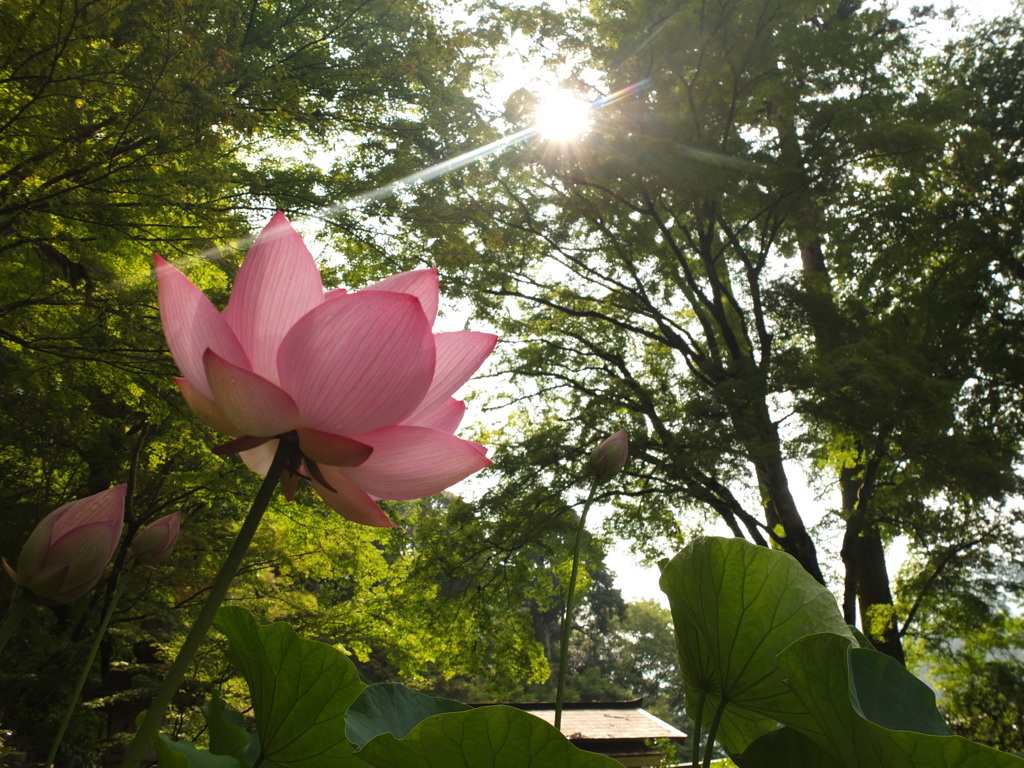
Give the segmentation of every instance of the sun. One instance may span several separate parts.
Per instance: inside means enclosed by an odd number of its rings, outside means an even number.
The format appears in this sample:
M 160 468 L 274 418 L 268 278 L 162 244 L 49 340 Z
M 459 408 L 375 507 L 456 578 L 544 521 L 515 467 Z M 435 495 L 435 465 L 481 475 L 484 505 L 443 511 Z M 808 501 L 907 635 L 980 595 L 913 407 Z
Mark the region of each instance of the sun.
M 538 99 L 534 114 L 534 127 L 539 136 L 549 141 L 570 141 L 585 132 L 593 122 L 591 103 L 578 97 L 570 91 L 563 89 L 553 89 L 537 94 Z

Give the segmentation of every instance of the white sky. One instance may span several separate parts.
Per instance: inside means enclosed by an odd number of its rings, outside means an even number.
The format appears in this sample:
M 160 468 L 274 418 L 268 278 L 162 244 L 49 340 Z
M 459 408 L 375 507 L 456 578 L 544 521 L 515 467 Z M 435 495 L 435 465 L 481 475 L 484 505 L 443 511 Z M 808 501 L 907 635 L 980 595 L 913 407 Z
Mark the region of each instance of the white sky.
M 1009 14 L 1016 4 L 1016 0 L 970 0 L 966 2 L 953 3 L 947 2 L 935 2 L 931 3 L 924 0 L 895 0 L 896 16 L 904 9 L 908 9 L 915 5 L 922 6 L 933 4 L 938 12 L 952 5 L 956 5 L 968 21 L 990 18 Z

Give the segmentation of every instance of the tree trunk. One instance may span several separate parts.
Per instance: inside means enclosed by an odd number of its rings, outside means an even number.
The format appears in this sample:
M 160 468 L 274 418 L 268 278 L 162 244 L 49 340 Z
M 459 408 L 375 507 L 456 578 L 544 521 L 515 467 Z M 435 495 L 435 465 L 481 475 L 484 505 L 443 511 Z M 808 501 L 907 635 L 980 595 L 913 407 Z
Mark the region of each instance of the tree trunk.
M 875 648 L 905 664 L 905 657 L 894 612 L 884 548 L 879 531 L 870 514 L 871 502 L 875 486 L 877 468 L 880 461 L 877 457 L 870 461 L 841 470 L 840 479 L 844 513 L 847 523 L 841 555 L 846 569 L 843 609 L 846 622 L 854 625 L 859 616 L 861 629 Z
M 777 426 L 770 416 L 767 405 L 763 402 L 758 404 L 760 430 L 763 440 L 748 452 L 753 455 L 753 463 L 760 488 L 767 521 L 774 541 L 786 552 L 791 555 L 820 583 L 825 583 L 818 560 L 815 546 L 799 513 L 790 488 L 781 449 L 781 440 Z
M 841 467 L 839 479 L 842 499 L 842 511 L 847 524 L 842 550 L 842 558 L 846 569 L 844 589 L 843 612 L 847 622 L 854 625 L 858 611 L 862 630 L 876 648 L 903 663 L 905 659 L 895 618 L 884 549 L 878 530 L 869 516 L 870 499 L 874 489 L 877 455 L 874 466 Z M 810 321 L 818 354 L 826 358 L 842 343 L 839 329 L 833 320 L 838 314 L 822 244 L 820 214 L 817 201 L 808 194 L 797 202 L 792 213 L 802 262 L 802 285 L 811 302 Z M 783 161 L 792 170 L 802 192 L 809 192 L 811 186 L 806 170 L 795 122 L 790 116 L 782 116 L 778 123 Z
M 904 665 L 906 661 L 895 618 L 883 543 L 877 529 L 873 526 L 863 531 L 855 540 L 856 554 L 856 569 L 855 576 L 862 630 L 876 649 L 893 657 Z

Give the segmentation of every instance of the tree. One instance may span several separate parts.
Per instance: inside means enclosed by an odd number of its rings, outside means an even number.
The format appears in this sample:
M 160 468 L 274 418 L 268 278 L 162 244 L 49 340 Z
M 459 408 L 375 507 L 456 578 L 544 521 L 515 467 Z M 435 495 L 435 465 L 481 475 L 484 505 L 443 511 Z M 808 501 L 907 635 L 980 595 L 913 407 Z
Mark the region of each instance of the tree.
M 1022 647 L 1021 620 L 1006 615 L 982 616 L 976 611 L 972 617 L 975 622 L 974 630 L 955 638 L 943 637 L 943 621 L 928 622 L 927 642 L 914 643 L 917 659 L 924 665 L 932 684 L 936 686 L 939 706 L 955 733 L 1004 751 L 1019 752 L 1024 744 L 1024 711 L 1020 710 L 1024 687 L 1024 661 L 1021 657 Z
M 449 118 L 473 106 L 462 94 L 472 73 L 472 60 L 433 11 L 419 3 L 312 2 L 248 4 L 227 0 L 177 2 L 14 0 L 0 4 L 0 460 L 5 525 L 0 535 L 0 553 L 13 562 L 28 532 L 45 512 L 126 479 L 130 487 L 125 546 L 140 527 L 175 508 L 185 512 L 178 563 L 129 588 L 106 643 L 97 687 L 89 688 L 89 700 L 110 706 L 105 717 L 86 711 L 73 725 L 78 752 L 61 756 L 69 765 L 90 762 L 110 731 L 131 725 L 151 679 L 189 621 L 252 494 L 257 480 L 236 461 L 211 456 L 212 439 L 179 399 L 157 316 L 150 258 L 153 250 L 180 264 L 221 305 L 255 220 L 279 207 L 295 211 L 323 207 L 326 184 L 343 195 L 366 191 L 380 174 L 401 174 L 463 138 Z M 396 585 L 405 563 L 391 567 L 366 537 L 338 532 L 337 521 L 303 504 L 272 515 L 238 584 L 236 599 L 258 601 L 273 619 L 286 614 L 302 626 L 313 620 L 305 611 L 320 612 L 320 633 L 347 633 L 355 654 L 381 643 L 401 671 L 423 665 L 432 643 L 368 610 L 345 613 L 336 607 L 348 587 L 368 604 L 388 604 L 381 593 L 414 603 L 427 597 Z M 93 632 L 128 561 L 122 549 L 107 583 L 69 609 L 35 611 L 20 641 L 8 648 L 0 692 L 0 721 L 15 732 L 10 742 L 44 756 L 71 677 L 51 659 L 66 658 Z M 206 656 L 189 691 L 200 695 L 225 672 Z M 337 167 L 323 169 L 309 158 L 325 149 L 340 150 Z M 313 548 L 307 536 L 317 529 L 332 543 Z M 123 723 L 113 723 L 115 703 L 128 706 Z M 3 580 L 0 599 L 5 605 L 11 586 Z
M 1009 312 L 1008 297 L 994 285 L 1005 284 L 1006 264 L 1019 257 L 1019 238 L 1006 207 L 1014 186 L 999 165 L 1015 165 L 1013 109 L 1005 81 L 1017 72 L 1002 59 L 1019 44 L 1020 19 L 1008 19 L 977 29 L 947 51 L 908 70 L 927 78 L 929 89 L 907 100 L 905 108 L 918 139 L 904 151 L 892 150 L 866 162 L 862 175 L 850 177 L 841 197 L 847 203 L 826 215 L 828 238 L 835 250 L 832 271 L 837 289 L 831 306 L 815 306 L 806 296 L 797 302 L 812 328 L 828 323 L 834 329 L 828 349 L 819 343 L 796 385 L 811 426 L 812 455 L 839 474 L 841 491 L 851 511 L 842 555 L 849 568 L 858 557 L 878 557 L 865 551 L 864 539 L 904 533 L 920 556 L 922 570 L 914 580 L 904 580 L 900 622 L 889 620 L 891 634 L 907 635 L 923 593 L 952 562 L 965 560 L 951 570 L 965 573 L 989 559 L 993 547 L 1003 550 L 1004 562 L 1012 562 L 1020 543 L 1011 526 L 1020 513 L 1011 500 L 1019 487 L 1020 435 L 1013 405 L 1020 377 L 1003 356 L 1004 342 L 993 337 L 993 317 Z M 992 174 L 976 173 L 987 156 L 996 164 Z M 838 388 L 844 398 L 821 396 Z M 967 92 L 977 94 L 977 101 L 963 101 Z M 977 142 L 991 130 L 988 144 Z
M 1004 502 L 1018 486 L 1019 434 L 989 407 L 975 382 L 993 380 L 980 356 L 1000 356 L 998 343 L 976 343 L 1002 298 L 979 291 L 984 259 L 937 269 L 945 232 L 936 217 L 904 217 L 900 210 L 916 210 L 914 179 L 931 188 L 933 200 L 951 185 L 943 179 L 959 148 L 946 140 L 951 93 L 929 79 L 931 92 L 914 96 L 931 67 L 902 22 L 854 2 L 800 3 L 759 0 L 683 3 L 595 3 L 588 14 L 565 18 L 562 38 L 577 57 L 575 83 L 585 88 L 593 70 L 606 73 L 590 92 L 607 100 L 588 136 L 569 147 L 535 142 L 520 152 L 464 172 L 455 183 L 417 195 L 403 233 L 432 241 L 432 253 L 449 275 L 461 275 L 464 296 L 477 297 L 476 312 L 500 328 L 506 352 L 504 370 L 518 387 L 503 402 L 530 401 L 533 418 L 520 420 L 503 457 L 506 477 L 483 503 L 505 511 L 510 494 L 565 487 L 559 476 L 572 446 L 596 441 L 611 421 L 631 429 L 631 482 L 613 525 L 617 533 L 643 542 L 680 541 L 695 524 L 682 509 L 717 517 L 736 535 L 789 552 L 819 581 L 835 571 L 818 553 L 831 529 L 841 531 L 841 588 L 847 621 L 858 622 L 878 648 L 902 660 L 901 623 L 884 557 L 885 542 L 904 533 L 924 547 L 938 538 L 963 551 L 995 538 L 1012 547 L 1011 529 L 1001 524 L 982 534 L 987 510 L 1014 517 Z M 808 460 L 839 499 L 815 536 L 789 485 L 793 463 Z M 1004 73 L 985 84 L 980 66 L 972 80 L 986 94 L 1013 93 Z M 992 229 L 1019 239 L 1019 227 L 1001 219 Z M 1002 105 L 991 118 L 1012 131 L 1011 113 Z M 964 247 L 979 251 L 989 247 L 964 229 Z M 984 188 L 964 191 L 972 205 L 984 206 Z M 1005 42 L 988 49 L 1009 62 Z

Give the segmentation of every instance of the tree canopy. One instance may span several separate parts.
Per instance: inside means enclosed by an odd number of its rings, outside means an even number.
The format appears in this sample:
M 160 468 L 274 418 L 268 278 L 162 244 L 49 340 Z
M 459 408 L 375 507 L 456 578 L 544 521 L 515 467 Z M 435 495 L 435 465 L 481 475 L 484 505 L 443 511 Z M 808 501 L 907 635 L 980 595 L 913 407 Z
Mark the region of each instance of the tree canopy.
M 933 11 L 923 8 L 904 21 L 868 4 L 732 0 L 687 4 L 642 0 L 592 4 L 551 30 L 567 82 L 601 103 L 589 133 L 574 143 L 541 141 L 462 172 L 455 181 L 412 192 L 414 209 L 392 220 L 402 237 L 421 244 L 460 285 L 478 315 L 501 329 L 510 392 L 498 394 L 495 405 L 525 403 L 498 446 L 502 475 L 483 503 L 496 517 L 537 508 L 514 500 L 547 494 L 573 499 L 570 446 L 592 444 L 617 427 L 629 427 L 633 448 L 626 492 L 610 527 L 656 556 L 713 519 L 757 543 L 781 548 L 842 594 L 846 621 L 859 624 L 879 649 L 903 660 L 902 637 L 917 630 L 922 601 L 940 578 L 953 578 L 952 562 L 995 576 L 1019 555 L 1020 376 L 1015 350 L 1021 237 L 1019 223 L 1019 69 L 1011 64 L 1021 36 L 1019 15 L 979 27 L 938 53 L 927 51 L 913 32 Z M 887 566 L 884 547 L 899 536 L 909 542 L 916 569 L 898 582 Z M 809 471 L 825 503 L 798 502 L 792 486 L 796 470 Z M 509 106 L 510 131 L 530 120 Z
M 62 504 L 127 480 L 126 534 L 107 581 L 73 606 L 37 610 L 6 652 L 0 676 L 0 723 L 15 733 L 10 742 L 42 761 L 74 676 L 69 674 L 122 577 L 130 580 L 105 642 L 98 678 L 85 692 L 91 707 L 79 711 L 59 760 L 68 764 L 91 764 L 108 737 L 131 728 L 169 654 L 174 654 L 256 489 L 255 478 L 236 460 L 211 455 L 214 438 L 191 414 L 173 385 L 174 368 L 160 330 L 151 257 L 154 250 L 178 264 L 221 306 L 252 229 L 276 208 L 296 212 L 323 207 L 327 182 L 353 193 L 375 186 L 376 176 L 429 162 L 472 129 L 472 102 L 464 95 L 474 63 L 437 13 L 414 2 L 245 4 L 229 0 L 174 2 L 14 0 L 0 6 L 0 469 L 3 475 L 0 553 L 12 563 L 36 521 Z M 443 673 L 468 672 L 477 661 L 471 655 L 446 653 L 455 636 L 419 631 L 445 610 L 436 583 L 409 577 L 418 554 L 401 533 L 378 538 L 342 521 L 302 494 L 295 504 L 276 504 L 231 594 L 266 619 L 286 618 L 313 635 L 332 639 L 363 663 L 385 657 L 394 674 L 417 676 L 434 660 Z M 183 511 L 183 530 L 174 561 L 153 573 L 131 568 L 125 549 L 140 527 L 173 510 Z M 195 698 L 229 682 L 223 663 L 206 654 L 193 672 L 186 693 Z M 496 652 L 528 668 L 533 647 L 516 656 L 504 650 L 523 641 L 510 631 L 496 640 Z M 5 577 L 0 593 L 5 606 L 13 587 Z M 460 612 L 464 628 L 473 626 L 477 614 Z M 322 153 L 338 153 L 338 163 L 322 162 Z M 324 265 L 325 278 L 337 283 L 336 270 Z
M 0 5 L 0 316 L 0 553 L 11 561 L 39 518 L 62 503 L 127 481 L 127 536 L 168 511 L 183 510 L 183 536 L 174 563 L 151 574 L 137 569 L 106 641 L 90 709 L 76 719 L 67 764 L 89 764 L 108 736 L 129 727 L 209 582 L 256 486 L 251 472 L 209 453 L 213 438 L 180 401 L 159 326 L 150 258 L 158 250 L 222 305 L 251 231 L 276 207 L 327 223 L 325 279 L 354 288 L 401 269 L 436 264 L 453 308 L 502 333 L 489 407 L 501 421 L 475 426 L 495 465 L 471 499 L 448 495 L 389 507 L 402 529 L 378 536 L 340 521 L 307 496 L 274 505 L 231 596 L 263 619 L 287 619 L 306 635 L 342 645 L 368 681 L 401 678 L 429 688 L 501 697 L 543 695 L 590 449 L 620 427 L 630 431 L 630 465 L 596 499 L 611 511 L 607 529 L 655 560 L 714 523 L 751 542 L 784 550 L 840 596 L 845 617 L 892 657 L 922 659 L 949 676 L 948 711 L 969 730 L 980 692 L 1017 690 L 1020 674 L 1012 650 L 995 662 L 985 654 L 1021 588 L 1020 489 L 1024 238 L 1021 221 L 1022 14 L 982 24 L 935 52 L 914 36 L 929 8 L 898 20 L 890 9 L 848 0 L 596 0 L 582 8 L 341 0 L 247 4 L 231 0 L 7 0 Z M 575 668 L 578 697 L 646 695 L 666 718 L 682 713 L 661 682 L 671 673 L 664 612 L 647 603 L 623 605 L 601 563 L 603 538 L 591 535 Z M 18 744 L 42 750 L 69 682 L 51 659 L 72 655 L 130 566 L 122 549 L 102 587 L 70 608 L 38 609 L 0 674 L 0 722 Z M 517 92 L 499 115 L 483 92 L 494 75 L 493 50 L 517 38 L 537 44 L 568 85 L 601 104 L 587 135 L 562 144 L 534 138 L 424 183 L 394 183 L 531 125 L 530 97 Z M 218 653 L 202 656 L 181 700 L 238 692 Z M 983 737 L 1005 748 L 1019 713 L 1007 702 L 999 726 Z M 912 556 L 900 574 L 889 573 L 884 550 L 899 538 Z M 813 503 L 794 489 L 805 472 L 820 495 Z M 939 640 L 960 637 L 968 648 L 940 647 Z

